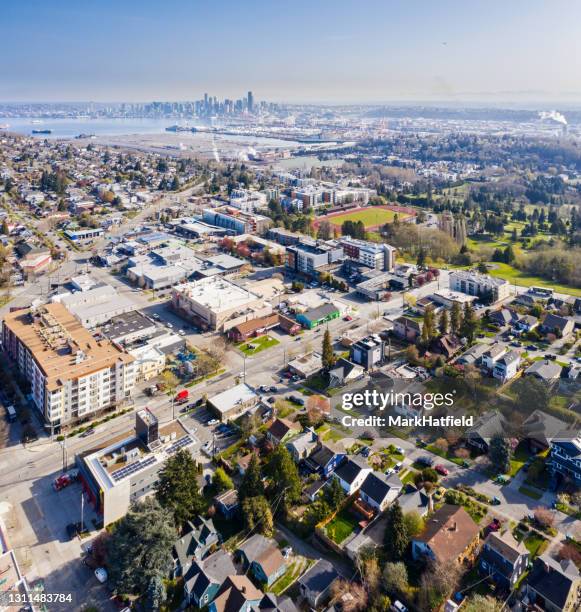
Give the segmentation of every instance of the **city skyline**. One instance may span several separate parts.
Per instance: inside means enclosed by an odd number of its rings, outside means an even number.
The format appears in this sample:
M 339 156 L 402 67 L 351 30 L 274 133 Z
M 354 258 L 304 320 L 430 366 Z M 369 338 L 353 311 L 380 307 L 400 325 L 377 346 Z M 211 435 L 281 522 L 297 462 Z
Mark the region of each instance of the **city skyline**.
M 253 90 L 257 99 L 275 102 L 304 103 L 476 102 L 529 104 L 535 102 L 574 104 L 581 101 L 581 91 L 576 82 L 575 60 L 581 49 L 575 26 L 581 14 L 581 6 L 567 0 L 502 3 L 477 1 L 466 5 L 450 0 L 437 4 L 368 1 L 362 4 L 322 1 L 313 6 L 301 0 L 281 15 L 280 8 L 259 0 L 240 6 L 227 0 L 206 7 L 173 0 L 165 4 L 162 14 L 153 2 L 118 4 L 106 0 L 93 7 L 64 0 L 55 6 L 34 1 L 24 4 L 10 1 L 5 5 L 4 28 L 0 49 L 10 60 L 1 70 L 0 101 L 50 101 L 140 102 L 150 100 L 191 100 L 207 90 L 222 98 Z M 552 33 L 559 31 L 558 41 Z

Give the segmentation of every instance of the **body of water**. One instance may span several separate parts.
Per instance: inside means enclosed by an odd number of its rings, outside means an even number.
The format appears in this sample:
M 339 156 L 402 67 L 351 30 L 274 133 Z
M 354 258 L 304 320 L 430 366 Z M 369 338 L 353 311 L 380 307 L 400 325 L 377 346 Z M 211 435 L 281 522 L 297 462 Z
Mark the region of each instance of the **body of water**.
M 7 131 L 35 137 L 42 139 L 74 138 L 82 134 L 100 137 L 109 137 L 164 134 L 168 138 L 177 141 L 189 142 L 198 140 L 205 141 L 213 138 L 217 145 L 221 141 L 226 141 L 244 146 L 271 147 L 296 147 L 299 143 L 280 139 L 247 135 L 212 134 L 204 132 L 167 132 L 166 128 L 175 124 L 187 126 L 200 125 L 203 121 L 177 121 L 173 119 L 151 119 L 147 118 L 125 119 L 118 118 L 104 119 L 77 118 L 73 119 L 36 119 L 28 117 L 24 118 L 0 118 L 0 126 L 8 126 Z M 51 134 L 32 134 L 32 130 L 51 130 Z
M 172 119 L 86 119 L 82 118 L 74 119 L 36 119 L 28 118 L 0 118 L 0 125 L 9 125 L 8 131 L 32 136 L 32 130 L 51 130 L 52 134 L 35 134 L 34 137 L 47 138 L 72 138 L 81 134 L 93 134 L 97 136 L 108 136 L 134 134 L 152 134 L 164 132 L 166 127 L 172 125 Z

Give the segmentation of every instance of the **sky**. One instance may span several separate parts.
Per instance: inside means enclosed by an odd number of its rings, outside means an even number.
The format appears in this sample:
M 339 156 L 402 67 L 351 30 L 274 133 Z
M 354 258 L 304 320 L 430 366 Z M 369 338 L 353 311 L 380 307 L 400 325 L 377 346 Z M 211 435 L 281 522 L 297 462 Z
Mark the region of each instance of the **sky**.
M 577 0 L 293 0 L 289 2 L 273 0 L 2 0 L 0 34 L 0 101 L 134 101 L 199 99 L 205 92 L 220 97 L 239 98 L 251 89 L 256 99 L 283 102 L 346 103 L 384 103 L 408 101 L 497 102 L 558 102 L 563 105 L 581 102 L 581 3 Z

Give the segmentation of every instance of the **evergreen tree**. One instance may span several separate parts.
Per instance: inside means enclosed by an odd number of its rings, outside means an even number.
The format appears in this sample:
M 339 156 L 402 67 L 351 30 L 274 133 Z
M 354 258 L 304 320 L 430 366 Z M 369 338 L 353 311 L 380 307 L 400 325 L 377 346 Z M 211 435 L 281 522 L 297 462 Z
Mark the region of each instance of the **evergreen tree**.
M 145 608 L 146 612 L 158 612 L 165 601 L 166 601 L 167 597 L 165 586 L 160 576 L 154 576 L 150 581 L 147 588 Z
M 246 497 L 242 503 L 242 513 L 246 528 L 254 531 L 268 537 L 273 536 L 274 526 L 272 511 L 267 500 L 263 495 L 252 497 Z
M 460 332 L 461 336 L 467 338 L 469 342 L 473 342 L 478 326 L 478 321 L 475 313 L 472 304 L 467 302 L 465 305 L 464 310 Z
M 249 463 L 249 465 L 245 473 L 238 493 L 240 501 L 242 501 L 248 497 L 256 497 L 264 494 L 264 489 L 261 476 L 259 461 L 257 455 L 253 454 Z
M 439 330 L 440 334 L 444 335 L 447 334 L 449 326 L 449 320 L 448 311 L 445 309 L 443 309 L 440 316 L 439 321 Z
M 406 526 L 401 508 L 396 500 L 388 509 L 386 515 L 386 527 L 384 539 L 384 546 L 386 554 L 389 560 L 393 561 L 397 561 L 401 560 L 408 546 L 410 539 Z
M 176 175 L 174 175 L 171 185 L 170 189 L 173 191 L 175 191 L 179 190 L 180 186 L 180 182 L 178 176 Z
M 170 510 L 162 508 L 154 497 L 150 497 L 132 506 L 130 510 L 115 526 L 107 543 L 107 568 L 112 588 L 120 593 L 128 593 L 141 594 L 145 592 L 154 578 L 167 576 L 173 564 L 171 551 L 176 538 L 175 522 Z
M 489 448 L 489 457 L 492 464 L 498 473 L 507 474 L 510 470 L 510 447 L 507 440 L 503 436 L 496 434 L 491 440 Z
M 426 259 L 426 250 L 422 246 L 418 252 L 416 264 L 418 268 L 423 268 L 425 267 Z
M 335 356 L 332 345 L 330 331 L 326 329 L 323 337 L 322 350 L 322 364 L 324 369 L 328 372 L 333 366 L 335 362 Z
M 434 311 L 433 307 L 427 306 L 424 311 L 423 319 L 422 336 L 422 341 L 427 344 L 435 337 L 436 333 L 436 325 Z
M 302 492 L 302 486 L 297 467 L 290 454 L 284 445 L 278 445 L 271 455 L 266 469 L 271 481 L 271 489 L 276 499 L 280 496 L 285 507 L 299 500 Z
M 205 506 L 204 500 L 199 491 L 197 480 L 198 473 L 196 468 L 196 464 L 188 450 L 180 450 L 166 461 L 164 467 L 160 470 L 158 480 L 155 487 L 157 499 L 161 505 L 173 513 L 175 524 L 179 527 L 183 526 L 186 522 L 198 516 Z
M 462 316 L 461 309 L 459 303 L 455 301 L 452 305 L 450 316 L 450 328 L 452 332 L 457 335 L 460 333 L 460 329 L 462 321 Z
M 346 495 L 337 478 L 332 478 L 331 481 L 325 489 L 325 498 L 329 505 L 332 510 L 337 510 L 345 499 Z
M 226 490 L 233 489 L 234 487 L 232 480 L 225 471 L 222 467 L 218 467 L 215 471 L 212 480 L 214 487 L 217 492 L 221 492 Z

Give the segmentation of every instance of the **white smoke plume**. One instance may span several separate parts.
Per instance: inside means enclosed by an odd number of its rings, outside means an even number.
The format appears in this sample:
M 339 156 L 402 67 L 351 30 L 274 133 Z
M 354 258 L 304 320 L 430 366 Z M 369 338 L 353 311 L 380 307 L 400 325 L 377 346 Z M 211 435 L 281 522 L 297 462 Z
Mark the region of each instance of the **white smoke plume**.
M 543 111 L 539 112 L 539 116 L 541 120 L 548 120 L 565 125 L 568 125 L 567 120 L 564 115 L 554 109 L 553 111 Z

